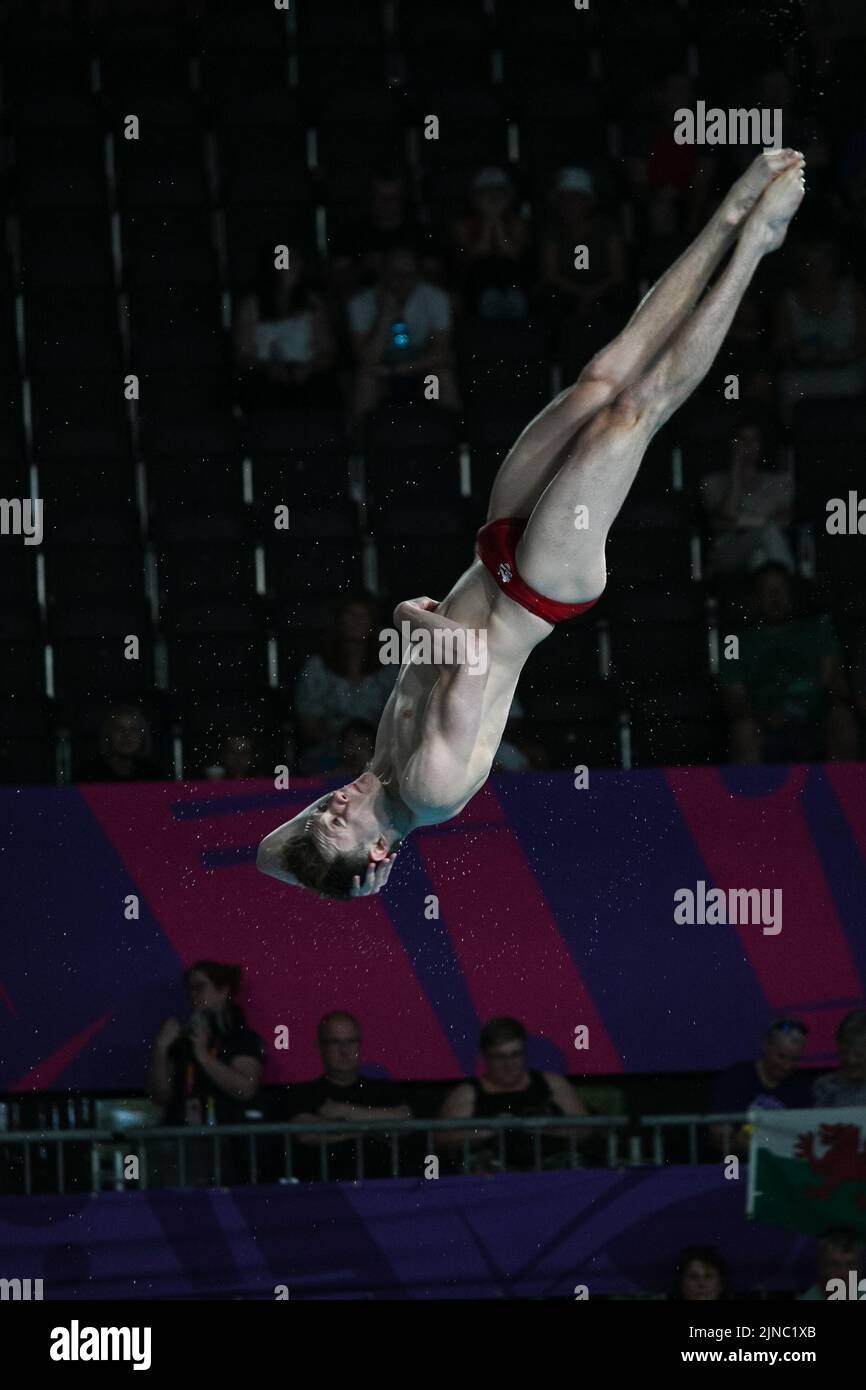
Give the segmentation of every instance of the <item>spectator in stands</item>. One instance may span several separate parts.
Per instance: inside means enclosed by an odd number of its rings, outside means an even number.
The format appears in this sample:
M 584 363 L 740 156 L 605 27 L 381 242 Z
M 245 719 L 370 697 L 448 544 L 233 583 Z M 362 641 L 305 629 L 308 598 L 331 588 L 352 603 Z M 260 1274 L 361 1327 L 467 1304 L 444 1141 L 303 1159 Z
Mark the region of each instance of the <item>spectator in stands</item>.
M 669 220 L 682 232 L 689 234 L 705 220 L 717 170 L 717 161 L 713 152 L 691 145 L 677 143 L 674 137 L 676 111 L 685 108 L 695 110 L 695 92 L 693 80 L 684 74 L 672 73 L 660 83 L 655 95 L 656 119 L 645 145 L 644 171 L 636 170 L 638 185 L 644 182 L 656 223 L 663 225 Z
M 840 1064 L 837 1070 L 818 1077 L 813 1084 L 812 1092 L 813 1104 L 816 1108 L 831 1107 L 866 1106 L 866 1009 L 851 1011 L 842 1020 L 835 1034 Z
M 796 282 L 780 300 L 777 319 L 777 351 L 786 368 L 780 380 L 780 400 L 783 411 L 788 413 L 801 398 L 847 397 L 861 395 L 866 387 L 866 299 L 860 286 L 839 271 L 837 251 L 831 239 L 824 237 L 799 246 L 796 255 Z
M 670 1299 L 678 1301 L 720 1301 L 730 1298 L 727 1264 L 712 1246 L 690 1246 L 682 1250 L 677 1258 L 674 1288 Z
M 714 380 L 722 379 L 732 374 L 737 376 L 740 400 L 749 408 L 757 409 L 762 413 L 774 410 L 776 401 L 776 386 L 773 370 L 773 353 L 768 316 L 762 300 L 756 294 L 747 294 L 739 306 L 714 368 Z
M 110 710 L 101 728 L 97 753 L 82 765 L 75 780 L 82 782 L 126 782 L 159 779 L 162 775 L 152 756 L 152 734 L 147 716 L 139 706 L 131 704 L 120 704 Z
M 828 1297 L 828 1284 L 830 1280 L 842 1280 L 847 1296 L 850 1275 L 853 1270 L 858 1282 L 864 1268 L 864 1244 L 862 1238 L 850 1227 L 838 1227 L 827 1230 L 817 1241 L 817 1281 L 798 1297 L 798 1301 L 825 1301 Z
M 793 761 L 856 759 L 860 735 L 851 709 L 842 664 L 840 644 L 828 615 L 800 619 L 794 615 L 790 576 L 784 567 L 772 562 L 755 572 L 751 599 L 757 623 L 740 634 L 739 657 L 721 662 L 722 697 L 730 724 L 730 758 L 739 765 Z
M 202 959 L 189 967 L 183 976 L 193 1014 L 185 1026 L 174 1016 L 163 1022 L 154 1044 L 149 1071 L 149 1090 L 154 1100 L 164 1107 L 163 1123 L 169 1125 L 241 1122 L 258 1092 L 264 1067 L 265 1054 L 261 1038 L 248 1027 L 243 1010 L 235 1002 L 241 979 L 240 967 Z
M 782 111 L 781 122 L 785 146 L 799 150 L 804 154 L 809 172 L 810 193 L 822 199 L 826 190 L 828 169 L 830 161 L 830 148 L 826 134 L 812 114 L 801 110 L 797 102 L 797 91 L 788 73 L 779 65 L 765 70 L 760 76 L 755 105 L 761 109 Z M 746 153 L 746 147 L 741 147 L 736 153 Z
M 529 267 L 527 257 L 531 235 L 528 221 L 516 206 L 516 196 L 513 184 L 504 169 L 489 167 L 480 170 L 473 181 L 470 210 L 455 221 L 452 234 L 456 254 L 461 293 L 467 312 L 485 319 L 525 320 L 528 314 Z
M 361 1073 L 362 1037 L 358 1019 L 348 1012 L 336 1010 L 324 1015 L 318 1026 L 318 1043 L 323 1065 L 323 1075 L 316 1080 L 291 1087 L 288 1099 L 288 1115 L 292 1123 L 381 1119 L 410 1119 L 413 1113 L 402 1091 L 392 1083 L 367 1077 Z M 354 1180 L 356 1176 L 356 1140 L 350 1136 L 327 1134 L 328 1180 Z M 365 1176 L 384 1176 L 390 1173 L 390 1148 L 386 1138 L 371 1136 L 363 1139 Z M 297 1176 L 307 1180 L 320 1176 L 320 1136 L 310 1132 L 299 1137 L 301 1148 L 296 1165 Z
M 377 282 L 382 272 L 384 257 L 393 249 L 408 246 L 419 248 L 423 239 L 422 230 L 410 202 L 406 178 L 398 168 L 383 168 L 374 174 L 370 182 L 367 210 L 360 218 L 356 216 L 337 230 L 334 240 L 333 265 L 341 286 L 347 283 L 342 264 L 344 260 L 352 261 L 356 269 L 355 279 L 367 285 Z
M 338 398 L 334 368 L 336 356 L 335 340 L 325 302 L 309 275 L 303 253 L 295 246 L 288 248 L 288 268 L 278 270 L 273 246 L 261 250 L 256 284 L 239 302 L 234 327 L 235 357 L 242 374 L 241 397 L 247 409 L 274 409 L 336 404 Z
M 790 527 L 793 501 L 793 479 L 789 472 L 772 471 L 761 466 L 770 454 L 770 441 L 761 420 L 756 415 L 743 415 L 738 423 L 732 444 L 729 471 L 706 474 L 701 484 L 701 501 L 715 536 L 708 557 L 708 574 L 712 576 L 746 575 L 758 565 L 774 562 L 794 570 L 794 559 L 784 528 Z
M 255 739 L 249 732 L 242 730 L 234 730 L 226 733 L 221 745 L 219 763 L 206 767 L 205 774 L 211 780 L 222 779 L 230 780 L 260 777 L 260 755 Z
M 304 663 L 295 685 L 294 704 L 299 731 L 306 745 L 302 758 L 302 770 L 309 773 L 335 769 L 341 760 L 340 734 L 350 719 L 362 719 L 377 726 L 395 679 L 397 668 L 392 665 L 382 665 L 379 658 L 379 636 L 381 620 L 378 603 L 364 593 L 345 597 L 337 608 L 331 629 L 325 636 L 319 651 L 310 655 Z
M 359 777 L 370 764 L 375 750 L 376 726 L 371 722 L 360 719 L 349 720 L 341 731 L 339 739 L 339 748 L 340 764 L 334 772 L 350 780 Z
M 568 1080 L 555 1072 L 530 1070 L 526 1064 L 527 1031 L 521 1022 L 509 1017 L 490 1019 L 482 1030 L 479 1044 L 486 1068 L 481 1076 L 461 1082 L 447 1094 L 438 1114 L 439 1119 L 460 1119 L 500 1117 L 584 1116 L 589 1112 Z M 477 1129 L 442 1131 L 437 1134 L 437 1146 L 444 1154 L 461 1152 L 468 1137 L 475 1167 L 502 1167 L 518 1170 L 534 1168 L 535 1164 L 535 1146 L 531 1131 L 501 1131 Z M 560 1129 L 542 1141 L 542 1153 L 547 1167 L 562 1159 L 567 1135 Z M 577 1130 L 577 1142 L 589 1138 L 590 1130 Z
M 626 257 L 624 240 L 612 222 L 599 213 L 592 174 L 584 168 L 573 167 L 560 170 L 550 196 L 552 216 L 541 241 L 541 282 L 546 293 L 545 303 L 559 320 L 568 315 L 581 322 L 591 318 L 595 329 L 602 331 L 598 318 L 605 320 L 621 310 L 626 279 Z M 587 247 L 588 265 L 579 269 L 575 266 L 577 250 Z
M 807 1026 L 798 1020 L 784 1019 L 774 1022 L 764 1037 L 760 1053 L 755 1060 L 735 1063 L 717 1076 L 708 1105 L 711 1113 L 746 1113 L 749 1109 L 806 1108 L 811 1104 L 808 1078 L 797 1075 L 800 1060 L 808 1030 Z M 709 1143 L 712 1151 L 744 1157 L 748 1156 L 750 1135 L 748 1125 L 717 1124 L 709 1127 Z
M 347 310 L 356 370 L 352 395 L 351 426 L 356 440 L 366 415 L 386 401 L 424 401 L 425 377 L 434 374 L 438 381 L 438 401 L 443 408 L 458 409 L 459 401 L 453 364 L 451 300 L 446 292 L 421 279 L 418 253 L 412 246 L 394 246 L 384 254 L 378 284 L 351 297 Z

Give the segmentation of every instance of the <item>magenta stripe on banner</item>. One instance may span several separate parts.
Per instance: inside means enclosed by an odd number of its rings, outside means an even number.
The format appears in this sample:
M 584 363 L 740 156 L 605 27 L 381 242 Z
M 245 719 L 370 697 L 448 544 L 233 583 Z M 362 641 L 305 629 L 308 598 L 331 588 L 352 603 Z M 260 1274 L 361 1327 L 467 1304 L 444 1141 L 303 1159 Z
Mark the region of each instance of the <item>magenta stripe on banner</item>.
M 740 796 L 725 785 L 719 769 L 672 769 L 665 774 L 707 868 L 707 888 L 782 889 L 782 930 L 776 935 L 766 935 L 760 924 L 697 926 L 683 930 L 737 932 L 772 1010 L 783 1010 L 823 999 L 846 996 L 856 972 L 800 801 L 809 768 L 793 765 L 782 785 L 763 796 Z M 802 979 L 815 978 L 816 1000 L 803 999 Z
M 622 1062 L 583 979 L 572 958 L 521 847 L 489 782 L 445 834 L 420 835 L 418 848 L 481 1022 L 501 1014 L 519 1018 L 531 1034 L 541 1035 L 563 1051 L 567 1069 L 600 1073 L 622 1071 Z M 580 1024 L 589 1027 L 589 1050 L 574 1051 L 575 1030 Z
M 358 1015 L 364 1034 L 364 1065 L 385 1067 L 394 1075 L 458 1075 L 462 1070 L 383 905 L 379 901 L 325 902 L 264 877 L 242 853 L 313 797 L 320 784 L 310 784 L 309 797 L 278 807 L 235 808 L 226 816 L 220 803 L 238 795 L 237 786 L 138 785 L 81 789 L 99 823 L 184 965 L 202 956 L 245 964 L 243 941 L 250 940 L 250 967 L 245 976 L 243 1001 L 251 1024 L 264 1036 L 268 1057 L 267 1082 L 307 1079 L 321 1073 L 315 1026 L 325 1010 L 342 1007 Z M 214 815 L 174 816 L 173 807 L 213 801 Z M 289 1027 L 289 1050 L 274 1051 L 274 1030 L 279 1024 Z M 204 867 L 201 856 L 228 856 L 225 868 Z

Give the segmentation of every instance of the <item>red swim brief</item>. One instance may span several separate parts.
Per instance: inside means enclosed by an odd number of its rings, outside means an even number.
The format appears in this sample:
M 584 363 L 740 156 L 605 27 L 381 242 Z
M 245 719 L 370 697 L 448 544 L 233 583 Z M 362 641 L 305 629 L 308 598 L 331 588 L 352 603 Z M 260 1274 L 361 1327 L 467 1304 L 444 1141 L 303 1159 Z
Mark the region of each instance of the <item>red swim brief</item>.
M 526 518 L 499 518 L 482 526 L 477 535 L 476 553 L 498 585 L 507 596 L 530 612 L 552 624 L 568 620 L 586 611 L 598 602 L 598 598 L 581 603 L 569 604 L 550 599 L 538 593 L 522 579 L 517 570 L 515 554 L 517 544 L 527 524 Z

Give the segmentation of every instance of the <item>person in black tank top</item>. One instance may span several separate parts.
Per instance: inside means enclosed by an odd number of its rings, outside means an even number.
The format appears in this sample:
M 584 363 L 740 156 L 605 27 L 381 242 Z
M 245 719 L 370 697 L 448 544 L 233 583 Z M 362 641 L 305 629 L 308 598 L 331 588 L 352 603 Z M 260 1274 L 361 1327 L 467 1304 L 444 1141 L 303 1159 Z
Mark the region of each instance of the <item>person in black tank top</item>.
M 586 1109 L 568 1081 L 557 1073 L 528 1070 L 525 1058 L 527 1031 L 517 1019 L 498 1018 L 490 1021 L 481 1032 L 480 1047 L 486 1064 L 483 1076 L 462 1082 L 449 1093 L 439 1113 L 439 1118 L 491 1118 L 509 1115 L 524 1117 L 587 1114 Z M 520 1170 L 536 1167 L 535 1141 L 531 1130 L 507 1132 L 501 1141 L 498 1132 L 481 1127 L 474 1130 L 443 1132 L 438 1136 L 442 1153 L 461 1154 L 465 1136 L 469 1138 L 473 1168 Z M 539 1161 L 545 1167 L 566 1148 L 567 1137 L 561 1131 L 541 1137 Z

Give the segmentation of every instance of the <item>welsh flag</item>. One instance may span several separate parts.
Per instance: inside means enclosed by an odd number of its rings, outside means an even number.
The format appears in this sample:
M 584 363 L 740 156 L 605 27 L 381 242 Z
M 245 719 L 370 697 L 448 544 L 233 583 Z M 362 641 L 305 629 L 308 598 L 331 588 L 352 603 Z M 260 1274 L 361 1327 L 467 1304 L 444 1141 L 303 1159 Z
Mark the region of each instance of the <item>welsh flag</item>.
M 775 1225 L 817 1235 L 832 1226 L 849 1226 L 866 1235 L 866 1107 L 823 1109 L 753 1109 L 749 1114 L 751 1140 L 747 1210 L 750 1217 Z

